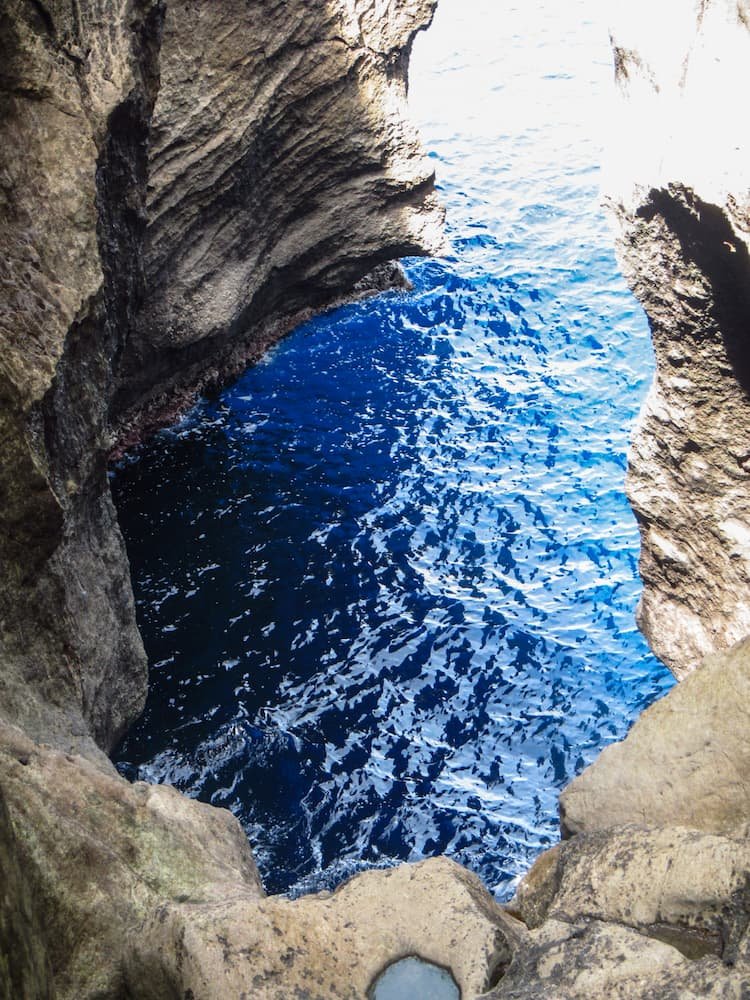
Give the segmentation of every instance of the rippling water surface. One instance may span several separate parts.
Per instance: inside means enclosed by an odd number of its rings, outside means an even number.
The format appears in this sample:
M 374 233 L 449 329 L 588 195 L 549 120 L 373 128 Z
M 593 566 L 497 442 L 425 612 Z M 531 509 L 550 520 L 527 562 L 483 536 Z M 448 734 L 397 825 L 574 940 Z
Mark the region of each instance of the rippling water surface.
M 190 794 L 233 810 L 247 829 L 268 890 L 298 892 L 332 885 L 356 869 L 445 852 L 476 870 L 501 897 L 539 849 L 557 838 L 557 792 L 671 682 L 635 630 L 637 533 L 622 491 L 628 433 L 651 373 L 646 321 L 619 277 L 597 189 L 600 151 L 592 136 L 611 74 L 606 31 L 594 0 L 519 6 L 468 0 L 443 0 L 433 29 L 416 44 L 411 96 L 448 210 L 452 252 L 446 259 L 407 262 L 414 290 L 346 307 L 302 326 L 217 400 L 208 401 L 118 469 L 112 483 L 132 563 L 141 628 L 152 665 L 152 687 L 145 715 L 120 748 L 119 765 L 128 775 L 172 783 Z

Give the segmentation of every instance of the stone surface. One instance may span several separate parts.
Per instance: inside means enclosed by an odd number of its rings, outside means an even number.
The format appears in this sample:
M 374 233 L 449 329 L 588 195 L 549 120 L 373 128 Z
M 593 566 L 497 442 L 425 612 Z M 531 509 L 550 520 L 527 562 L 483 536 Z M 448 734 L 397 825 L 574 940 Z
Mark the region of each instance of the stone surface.
M 52 997 L 51 974 L 38 915 L 35 909 L 31 885 L 26 874 L 19 864 L 16 841 L 3 793 L 0 787 L 0 872 L 2 876 L 0 883 L 0 997 L 4 1000 L 45 1000 Z
M 511 908 L 531 927 L 538 927 L 550 920 L 572 923 L 595 920 L 624 925 L 677 947 L 689 959 L 712 954 L 727 960 L 735 955 L 750 918 L 750 842 L 745 838 L 718 837 L 677 826 L 657 828 L 626 826 L 580 835 L 561 845 L 541 875 L 533 870 L 521 886 Z
M 145 658 L 135 624 L 127 563 L 105 481 L 106 417 L 114 360 L 124 336 L 128 312 L 107 311 L 106 302 L 118 284 L 123 294 L 134 285 L 133 239 L 108 257 L 102 251 L 114 228 L 134 232 L 138 181 L 145 157 L 145 131 L 115 109 L 139 107 L 143 119 L 153 98 L 153 72 L 142 40 L 153 28 L 157 8 L 147 3 L 79 4 L 75 10 L 65 3 L 35 4 L 14 0 L 0 10 L 0 224 L 4 250 L 0 263 L 0 553 L 0 711 L 33 733 L 69 746 L 111 745 L 142 706 L 146 674 Z M 131 169 L 120 178 L 124 145 L 132 155 Z
M 542 855 L 520 885 L 508 909 L 531 929 L 530 937 L 516 949 L 509 969 L 491 996 L 495 998 L 572 997 L 746 997 L 750 980 L 748 929 L 750 925 L 750 755 L 746 742 L 750 696 L 750 642 L 749 638 L 707 660 L 639 718 L 624 741 L 607 748 L 560 796 L 563 842 Z
M 721 998 L 725 1000 L 745 1000 L 750 969 L 747 965 L 728 967 L 712 956 L 691 962 L 674 948 L 623 926 L 595 921 L 576 925 L 551 921 L 533 933 L 530 947 L 518 956 L 496 989 L 484 995 L 485 1000 L 621 1000 L 643 1000 L 648 997 L 663 1000 L 697 1000 L 701 998 Z
M 143 263 L 146 291 L 123 358 L 115 408 L 126 408 L 174 380 L 205 379 L 207 367 L 238 367 L 302 311 L 332 301 L 380 262 L 442 247 L 442 216 L 433 193 L 433 171 L 406 116 L 406 64 L 415 32 L 431 20 L 434 0 L 324 2 L 304 5 L 268 0 L 248 5 L 244 0 L 199 5 L 192 0 L 171 0 L 167 8 L 159 60 L 160 84 L 151 124 Z M 201 41 L 200 45 L 186 44 L 186 26 Z
M 475 876 L 444 858 L 358 875 L 331 894 L 324 893 L 291 901 L 277 896 L 252 906 L 233 900 L 210 906 L 169 906 L 160 911 L 140 939 L 141 945 L 127 971 L 128 986 L 134 995 L 164 998 L 191 994 L 209 1000 L 247 994 L 262 1000 L 364 998 L 375 979 L 392 962 L 413 954 L 450 969 L 465 998 L 476 996 L 493 983 L 526 935 L 525 929 L 501 910 Z
M 42 953 L 57 997 L 122 996 L 122 965 L 154 909 L 169 902 L 215 902 L 228 896 L 257 901 L 263 894 L 245 834 L 232 814 L 187 799 L 171 788 L 140 783 L 131 786 L 103 761 L 99 767 L 85 758 L 42 747 L 26 738 L 17 728 L 0 725 L 0 785 L 13 837 L 1 843 L 24 878 L 29 893 L 9 908 L 17 914 L 28 909 L 35 929 L 25 937 L 26 946 Z M 15 956 L 4 939 L 0 954 L 15 966 Z
M 39 738 L 91 754 L 114 745 L 144 704 L 147 666 L 135 624 L 127 562 L 105 479 L 107 455 L 137 408 L 166 406 L 171 392 L 184 404 L 186 390 L 236 371 L 305 314 L 347 294 L 373 268 L 404 253 L 423 253 L 442 246 L 442 215 L 434 197 L 432 171 L 404 117 L 407 61 L 414 34 L 433 16 L 434 0 L 349 1 L 328 3 L 161 0 L 83 0 L 73 6 L 56 0 L 10 0 L 0 11 L 0 218 L 5 252 L 0 263 L 0 562 L 1 713 Z
M 488 997 L 747 997 L 750 974 L 747 720 L 749 644 L 743 643 L 694 672 L 563 793 L 561 811 L 567 841 L 540 858 L 505 914 L 468 872 L 443 859 L 358 876 L 335 892 L 293 901 L 264 897 L 245 836 L 230 814 L 186 799 L 169 788 L 124 782 L 103 756 L 138 711 L 145 693 L 145 659 L 135 625 L 127 563 L 106 484 L 106 459 L 116 441 L 245 363 L 307 313 L 367 285 L 367 274 L 396 256 L 440 248 L 440 219 L 430 171 L 404 115 L 407 59 L 415 31 L 429 23 L 435 0 L 259 0 L 79 0 L 8 0 L 0 10 L 0 342 L 0 761 L 0 996 L 77 998 L 362 997 L 386 965 L 412 953 L 451 969 L 466 999 L 489 989 Z M 748 366 L 750 178 L 744 117 L 720 114 L 749 73 L 748 0 L 634 2 L 618 9 L 613 30 L 617 76 L 625 99 L 608 187 L 621 228 L 620 251 L 632 285 L 649 313 L 659 368 L 630 456 L 629 490 L 642 530 L 645 591 L 639 618 L 654 647 L 679 676 L 692 671 L 703 655 L 750 633 L 750 550 Z
M 292 901 L 282 897 L 265 898 L 245 835 L 230 813 L 188 799 L 168 787 L 128 783 L 108 767 L 31 742 L 15 727 L 0 725 L 0 834 L 4 879 L 0 907 L 0 997 L 52 996 L 81 1000 L 98 997 L 170 998 L 176 996 L 286 998 L 299 995 L 310 998 L 364 997 L 372 980 L 390 963 L 412 953 L 450 968 L 467 998 L 487 988 L 510 961 L 514 950 L 525 938 L 527 930 L 499 907 L 476 877 L 446 858 L 359 875 L 335 891 Z
M 735 833 L 747 828 L 750 817 L 750 747 L 746 737 L 750 723 L 750 640 L 745 640 L 726 652 L 709 657 L 704 664 L 641 715 L 624 741 L 606 748 L 593 763 L 564 790 L 560 798 L 561 826 L 565 835 L 628 824 L 683 826 L 715 833 Z
M 746 119 L 732 110 L 735 97 L 750 81 L 750 7 L 746 0 L 715 0 L 693 4 L 667 0 L 656 8 L 642 0 L 612 9 L 616 75 L 623 98 L 611 139 L 611 167 L 606 183 L 619 227 L 619 253 L 627 277 L 650 318 L 657 370 L 632 441 L 627 490 L 641 529 L 643 594 L 638 621 L 654 650 L 679 678 L 696 667 L 706 654 L 728 646 L 750 633 L 750 372 L 747 331 L 750 320 L 750 130 Z

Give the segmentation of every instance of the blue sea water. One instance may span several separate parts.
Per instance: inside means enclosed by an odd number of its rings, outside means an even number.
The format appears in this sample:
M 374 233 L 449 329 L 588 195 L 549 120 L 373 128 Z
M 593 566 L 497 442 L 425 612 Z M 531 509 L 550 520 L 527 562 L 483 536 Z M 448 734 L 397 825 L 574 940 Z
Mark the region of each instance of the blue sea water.
M 132 565 L 139 620 L 153 672 L 147 710 L 119 749 L 118 766 L 131 777 L 173 784 L 192 795 L 234 811 L 249 834 L 267 890 L 298 893 L 331 886 L 358 869 L 446 853 L 475 870 L 502 899 L 539 850 L 557 840 L 557 793 L 606 744 L 622 737 L 637 714 L 672 683 L 634 627 L 639 537 L 622 490 L 629 432 L 652 372 L 646 321 L 619 274 L 598 192 L 597 118 L 605 114 L 611 71 L 606 29 L 594 0 L 519 6 L 479 0 L 442 0 L 433 29 L 416 43 L 410 95 L 447 209 L 451 253 L 443 259 L 405 262 L 415 289 L 348 306 L 304 324 L 217 399 L 208 400 L 117 468 L 111 482 Z

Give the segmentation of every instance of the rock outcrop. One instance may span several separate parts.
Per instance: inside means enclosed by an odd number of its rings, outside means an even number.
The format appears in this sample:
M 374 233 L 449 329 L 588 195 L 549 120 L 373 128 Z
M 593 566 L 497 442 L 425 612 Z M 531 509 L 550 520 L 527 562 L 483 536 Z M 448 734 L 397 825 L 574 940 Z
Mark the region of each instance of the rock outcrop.
M 691 5 L 678 0 L 668 0 L 657 9 L 642 2 L 619 6 L 612 29 L 617 80 L 623 98 L 612 141 L 609 187 L 620 230 L 619 253 L 626 273 L 650 320 L 656 359 L 656 375 L 632 441 L 627 489 L 642 532 L 641 574 L 644 586 L 638 621 L 652 647 L 679 678 L 695 667 L 707 653 L 727 647 L 750 633 L 750 354 L 747 331 L 750 325 L 750 170 L 747 124 L 731 107 L 747 80 L 750 63 L 750 7 L 745 0 L 709 0 Z
M 431 170 L 404 115 L 407 61 L 413 37 L 431 18 L 434 0 L 305 4 L 235 0 L 197 4 L 184 0 L 95 0 L 74 4 L 12 0 L 0 11 L 0 214 L 3 235 L 0 385 L 0 560 L 4 569 L 0 590 L 3 667 L 0 694 L 3 715 L 36 737 L 91 753 L 112 747 L 143 706 L 147 667 L 135 624 L 127 563 L 107 487 L 106 462 L 115 438 L 138 414 L 170 405 L 178 392 L 226 375 L 263 349 L 304 314 L 347 294 L 373 268 L 401 255 L 436 250 L 442 238 Z
M 570 784 L 561 797 L 562 830 L 567 839 L 541 856 L 520 886 L 509 908 L 530 929 L 491 998 L 657 997 L 662 1000 L 692 997 L 746 997 L 750 978 L 750 815 L 745 793 L 750 783 L 750 759 L 742 739 L 750 724 L 750 703 L 742 693 L 750 682 L 750 643 L 749 639 L 728 652 L 715 655 L 643 715 L 623 742 L 606 749 L 594 764 Z M 703 725 L 698 719 L 703 701 L 711 706 Z
M 431 901 L 455 916 L 452 943 L 431 919 L 420 872 L 376 874 L 348 892 L 320 904 L 321 919 L 305 917 L 312 903 L 265 902 L 246 840 L 233 817 L 163 789 L 126 783 L 104 756 L 139 712 L 146 694 L 146 661 L 135 623 L 127 560 L 107 487 L 106 464 L 117 438 L 184 402 L 196 388 L 231 374 L 312 310 L 399 279 L 387 261 L 440 248 L 443 236 L 431 169 L 404 114 L 407 64 L 413 36 L 430 22 L 435 0 L 332 0 L 322 3 L 164 0 L 10 0 L 0 8 L 0 222 L 4 250 L 0 263 L 0 663 L 0 995 L 11 997 L 226 995 L 226 980 L 253 983 L 256 996 L 288 996 L 290 962 L 309 996 L 350 996 L 367 987 L 362 978 L 406 951 L 451 955 L 467 990 L 487 985 L 497 926 L 511 922 L 457 866 L 430 868 Z M 236 937 L 241 927 L 262 940 L 266 966 Z M 325 941 L 305 951 L 310 922 L 330 927 Z M 216 936 L 226 920 L 227 950 Z M 355 960 L 361 982 L 344 971 Z
M 0 490 L 0 996 L 76 998 L 365 997 L 379 971 L 411 953 L 449 968 L 466 998 L 747 997 L 750 978 L 750 902 L 748 706 L 750 647 L 746 641 L 709 659 L 567 789 L 560 804 L 565 841 L 538 859 L 508 910 L 501 909 L 472 875 L 444 859 L 360 875 L 335 892 L 293 901 L 265 897 L 244 835 L 231 814 L 117 775 L 105 754 L 138 712 L 146 693 L 146 663 L 135 623 L 127 563 L 106 483 L 106 460 L 115 444 L 254 357 L 310 311 L 394 277 L 383 265 L 400 255 L 436 250 L 442 238 L 431 173 L 403 114 L 408 56 L 414 33 L 429 22 L 435 0 L 212 0 L 8 0 L 0 10 L 0 216 L 5 253 L 0 262 Z M 666 0 L 667 32 L 653 30 L 654 4 L 635 3 L 620 11 L 614 33 L 616 71 L 626 99 L 611 187 L 626 270 L 651 319 L 659 368 L 632 450 L 629 489 L 643 536 L 641 622 L 655 649 L 679 676 L 750 631 L 750 471 L 748 387 L 750 175 L 739 118 L 718 115 L 750 65 L 748 0 Z
M 168 787 L 127 782 L 81 757 L 37 745 L 14 727 L 0 726 L 0 826 L 3 873 L 9 872 L 0 913 L 1 946 L 0 985 L 13 998 L 52 995 L 57 997 L 222 998 L 242 995 L 279 1000 L 298 995 L 317 1000 L 364 996 L 372 980 L 391 962 L 412 953 L 450 967 L 466 996 L 480 994 L 511 959 L 513 945 L 525 929 L 494 902 L 477 878 L 445 858 L 391 870 L 364 873 L 336 891 L 293 901 L 264 895 L 244 832 L 231 813 L 192 801 Z M 442 917 L 435 921 L 436 900 Z
M 623 742 L 612 746 L 564 790 L 559 801 L 563 842 L 540 857 L 520 886 L 510 909 L 530 930 L 491 998 L 638 998 L 747 997 L 750 984 L 750 759 L 745 738 L 750 726 L 750 418 L 750 164 L 746 126 L 730 109 L 750 65 L 750 8 L 745 0 L 669 0 L 658 7 L 638 0 L 613 11 L 612 37 L 621 104 L 614 123 L 607 183 L 619 229 L 618 248 L 626 275 L 649 316 L 656 359 L 656 375 L 633 438 L 626 487 L 641 528 L 643 593 L 638 620 L 653 649 L 683 681 L 642 715 Z

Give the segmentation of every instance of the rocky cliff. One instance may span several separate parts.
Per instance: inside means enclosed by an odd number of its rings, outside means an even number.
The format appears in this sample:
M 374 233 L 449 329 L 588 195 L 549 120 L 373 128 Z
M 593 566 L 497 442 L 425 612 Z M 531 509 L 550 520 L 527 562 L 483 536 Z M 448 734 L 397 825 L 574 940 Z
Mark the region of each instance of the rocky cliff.
M 168 408 L 181 391 L 221 377 L 257 354 L 305 313 L 350 292 L 375 267 L 398 256 L 435 250 L 442 239 L 432 173 L 404 116 L 407 60 L 414 35 L 432 17 L 432 0 L 330 3 L 97 0 L 75 3 L 10 0 L 0 11 L 0 212 L 4 246 L 0 324 L 0 466 L 2 675 L 0 693 L 3 716 L 38 738 L 90 752 L 110 748 L 141 709 L 146 689 L 146 663 L 134 619 L 127 563 L 107 487 L 105 462 L 117 435 L 151 409 Z
M 119 996 L 226 995 L 224 982 L 211 976 L 229 961 L 221 946 L 214 961 L 205 950 L 219 935 L 211 906 L 253 907 L 263 895 L 244 836 L 231 816 L 158 789 L 127 785 L 104 755 L 141 709 L 146 691 L 146 662 L 135 624 L 127 561 L 107 487 L 106 463 L 118 437 L 180 405 L 196 388 L 229 375 L 313 309 L 398 279 L 388 260 L 441 247 L 442 217 L 433 193 L 433 174 L 404 115 L 407 64 L 414 35 L 431 21 L 434 0 L 339 0 L 321 3 L 169 0 L 9 0 L 0 7 L 0 282 L 0 565 L 0 862 L 0 995 L 11 997 Z M 370 971 L 394 949 L 444 951 L 427 919 L 414 931 L 382 907 L 362 918 L 356 961 Z M 288 996 L 289 985 L 278 981 L 293 952 L 284 905 L 277 923 L 267 917 L 268 983 L 265 995 Z M 492 939 L 498 918 L 486 893 L 450 870 L 444 884 L 461 910 L 467 893 L 478 900 L 477 923 Z M 477 990 L 486 979 L 488 946 L 477 938 L 478 960 L 466 974 Z M 328 937 L 336 943 L 352 908 L 336 904 Z M 366 966 L 361 948 L 377 926 L 386 940 Z M 263 995 L 263 969 L 253 967 L 255 995 Z M 246 945 L 236 976 L 250 980 Z M 330 958 L 345 964 L 345 948 Z
M 104 755 L 143 704 L 147 667 L 135 625 L 127 564 L 106 483 L 106 458 L 116 444 L 258 354 L 309 310 L 391 278 L 384 261 L 440 247 L 440 218 L 429 171 L 403 113 L 408 57 L 414 33 L 429 22 L 435 0 L 76 0 L 7 0 L 0 9 L 0 214 L 4 252 L 0 265 L 0 562 L 0 996 L 17 998 L 364 997 L 380 969 L 412 953 L 449 968 L 466 998 L 683 997 L 745 997 L 750 976 L 747 729 L 750 653 L 746 642 L 707 661 L 566 791 L 560 804 L 565 842 L 539 858 L 508 910 L 501 909 L 472 875 L 443 859 L 357 877 L 336 892 L 294 901 L 264 897 L 245 837 L 230 814 L 118 776 Z M 655 648 L 679 674 L 691 672 L 704 653 L 748 634 L 750 541 L 746 318 L 750 221 L 743 122 L 718 110 L 731 106 L 748 66 L 750 12 L 744 0 L 665 0 L 665 30 L 653 24 L 658 8 L 639 0 L 620 12 L 614 35 L 616 72 L 624 97 L 611 187 L 625 267 L 651 319 L 658 368 L 632 452 L 629 487 L 643 533 L 643 624 Z
M 632 442 L 627 489 L 641 527 L 643 595 L 638 620 L 653 649 L 680 678 L 708 653 L 729 646 L 750 632 L 750 299 L 750 165 L 747 123 L 733 110 L 750 68 L 750 7 L 745 0 L 703 0 L 698 4 L 669 0 L 655 11 L 642 3 L 620 5 L 612 26 L 616 74 L 621 96 L 611 147 L 610 192 L 619 227 L 619 251 L 626 273 L 650 320 L 656 359 L 656 375 Z

